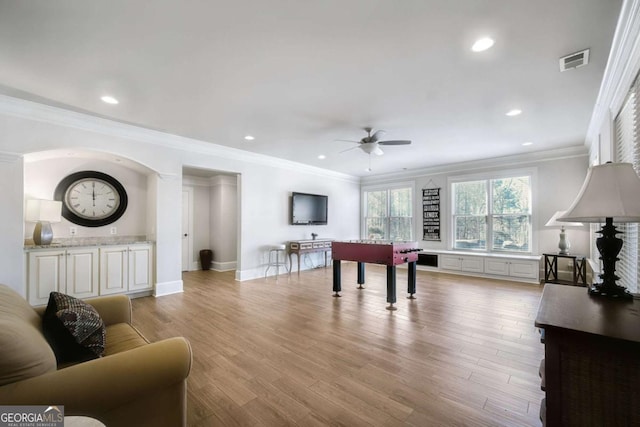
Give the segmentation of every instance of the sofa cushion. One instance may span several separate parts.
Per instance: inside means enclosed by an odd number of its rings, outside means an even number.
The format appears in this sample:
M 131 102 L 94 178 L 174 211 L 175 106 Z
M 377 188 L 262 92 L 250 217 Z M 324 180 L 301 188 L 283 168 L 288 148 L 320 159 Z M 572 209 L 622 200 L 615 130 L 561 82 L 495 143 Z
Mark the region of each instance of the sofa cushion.
M 48 305 L 43 317 L 43 331 L 55 354 L 58 363 L 77 362 L 96 358 L 102 356 L 104 352 L 106 337 L 106 332 L 104 324 L 97 311 L 90 305 L 76 298 L 57 292 L 51 292 Z
M 40 317 L 21 295 L 5 285 L 0 285 L 0 347 L 2 354 L 0 358 L 0 385 L 7 384 L 37 376 L 56 370 L 56 361 L 54 353 L 42 334 Z
M 146 339 L 139 331 L 129 324 L 125 323 L 120 323 L 113 325 L 107 326 L 107 337 L 105 351 L 105 356 L 111 355 L 126 351 L 149 344 L 149 343 Z

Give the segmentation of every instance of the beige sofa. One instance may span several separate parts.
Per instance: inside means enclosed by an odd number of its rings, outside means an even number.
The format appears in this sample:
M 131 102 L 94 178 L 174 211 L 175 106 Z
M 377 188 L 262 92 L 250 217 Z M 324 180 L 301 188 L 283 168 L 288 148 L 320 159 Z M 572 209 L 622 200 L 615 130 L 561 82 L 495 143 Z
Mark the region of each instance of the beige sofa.
M 17 293 L 5 285 L 0 285 L 0 405 L 64 405 L 65 415 L 85 415 L 99 420 L 109 427 L 132 426 L 186 426 L 186 384 L 192 361 L 190 344 L 183 338 L 171 338 L 150 344 L 131 324 L 131 302 L 125 295 L 101 297 L 87 300 L 99 313 L 106 326 L 106 340 L 105 355 L 100 358 L 64 367 L 56 366 L 55 356 L 42 333 L 42 318 L 45 307 L 34 309 Z

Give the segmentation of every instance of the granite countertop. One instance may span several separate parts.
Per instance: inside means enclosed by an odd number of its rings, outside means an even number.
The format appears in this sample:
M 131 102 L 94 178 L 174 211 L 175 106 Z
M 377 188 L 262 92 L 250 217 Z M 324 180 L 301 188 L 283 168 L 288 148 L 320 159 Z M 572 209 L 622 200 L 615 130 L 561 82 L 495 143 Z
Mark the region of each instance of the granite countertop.
M 149 239 L 145 236 L 106 236 L 104 237 L 86 237 L 66 238 L 54 239 L 51 245 L 35 245 L 32 239 L 26 239 L 24 245 L 24 250 L 41 249 L 50 249 L 74 247 L 117 245 L 146 244 L 154 243 L 154 241 Z

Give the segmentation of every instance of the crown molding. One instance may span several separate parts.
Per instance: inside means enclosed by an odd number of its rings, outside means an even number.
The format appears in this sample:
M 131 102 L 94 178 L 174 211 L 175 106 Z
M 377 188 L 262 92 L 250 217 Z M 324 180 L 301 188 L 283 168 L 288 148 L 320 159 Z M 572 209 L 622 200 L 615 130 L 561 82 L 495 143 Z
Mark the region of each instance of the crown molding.
M 0 163 L 13 163 L 17 161 L 23 157 L 23 155 L 18 153 L 0 151 Z
M 508 167 L 530 165 L 534 163 L 580 157 L 588 157 L 589 154 L 586 146 L 581 145 L 575 146 L 543 151 L 494 158 L 481 160 L 476 160 L 437 166 L 378 175 L 362 178 L 361 184 L 366 185 L 385 182 L 420 178 L 426 176 L 449 173 L 474 172 L 492 168 L 510 166 Z
M 276 167 L 296 172 L 332 178 L 349 182 L 360 183 L 359 177 L 337 172 L 283 159 L 238 149 L 200 140 L 180 136 L 145 128 L 83 113 L 68 110 L 35 102 L 0 94 L 0 114 L 63 126 L 119 138 L 123 138 L 180 151 L 213 156 L 271 167 Z
M 600 129 L 605 120 L 613 120 L 619 111 L 630 88 L 640 68 L 640 0 L 624 0 L 616 27 L 611 49 L 596 102 L 589 125 L 585 141 L 586 146 L 590 148 L 598 142 Z

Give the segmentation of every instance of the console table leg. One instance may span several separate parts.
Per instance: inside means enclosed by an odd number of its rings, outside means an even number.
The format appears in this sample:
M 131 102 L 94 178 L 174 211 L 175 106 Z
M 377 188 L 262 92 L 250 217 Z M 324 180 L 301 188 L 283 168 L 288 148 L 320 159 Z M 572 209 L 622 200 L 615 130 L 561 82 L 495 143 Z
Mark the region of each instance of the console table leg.
M 333 297 L 340 297 L 339 293 L 341 290 L 341 261 L 339 260 L 334 260 L 333 263 L 333 290 L 334 292 Z
M 387 301 L 390 305 L 386 308 L 389 310 L 397 310 L 393 305 L 396 301 L 396 266 L 387 266 Z
M 363 285 L 365 281 L 365 266 L 363 262 L 358 262 L 357 265 L 357 277 L 358 289 L 364 289 Z
M 414 295 L 416 292 L 416 268 L 417 262 L 409 262 L 408 265 L 408 293 L 411 295 L 407 298 L 410 299 L 416 299 Z

